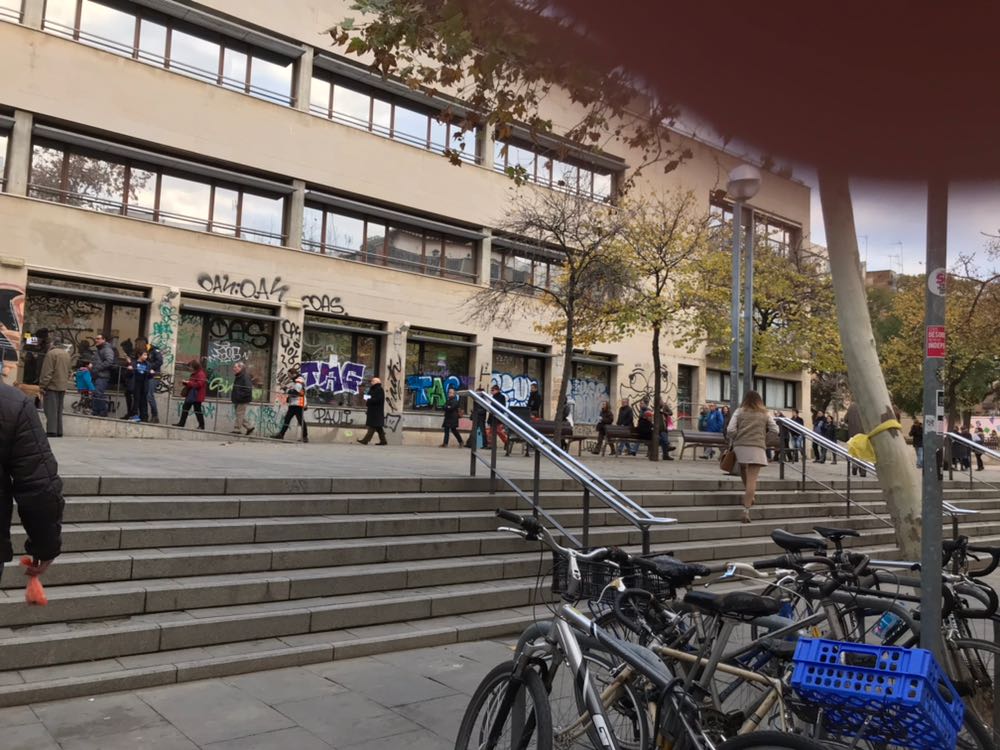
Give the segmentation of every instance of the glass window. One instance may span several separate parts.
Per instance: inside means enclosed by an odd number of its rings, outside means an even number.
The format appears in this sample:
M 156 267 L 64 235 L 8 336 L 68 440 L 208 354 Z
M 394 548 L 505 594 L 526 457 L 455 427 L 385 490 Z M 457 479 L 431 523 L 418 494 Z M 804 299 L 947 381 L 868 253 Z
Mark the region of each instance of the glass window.
M 157 176 L 155 172 L 133 167 L 129 171 L 129 184 L 128 189 L 126 215 L 147 220 L 153 220 L 154 216 Z
M 56 201 L 61 200 L 62 180 L 62 172 L 64 163 L 65 153 L 60 149 L 34 144 L 32 151 L 31 176 L 32 196 Z
M 391 129 L 392 105 L 386 101 L 374 98 L 372 102 L 372 131 L 384 137 L 389 137 Z
M 496 140 L 494 142 L 494 167 L 502 172 L 506 167 L 506 158 L 504 152 L 505 145 L 502 141 Z
M 449 147 L 457 147 L 449 141 L 448 134 L 448 125 L 432 117 L 430 120 L 430 149 L 436 152 L 441 153 Z
M 303 248 L 310 251 L 317 252 L 321 252 L 323 239 L 322 234 L 323 211 L 314 207 L 306 206 L 304 210 L 303 223 Z
M 576 166 L 560 161 L 553 161 L 553 186 L 575 192 L 578 188 L 578 174 L 579 170 Z
M 544 373 L 544 360 L 538 357 L 533 357 L 528 355 L 493 351 L 493 370 L 491 378 L 491 385 L 497 385 L 506 398 L 508 406 L 522 408 L 527 407 L 532 384 L 541 387 Z
M 159 221 L 169 225 L 203 230 L 207 228 L 211 188 L 208 184 L 171 175 L 163 175 L 161 179 L 159 211 Z
M 250 76 L 251 94 L 267 100 L 286 105 L 291 103 L 292 64 L 289 60 L 282 64 L 255 55 L 251 61 Z
M 443 258 L 443 236 L 428 233 L 425 235 L 424 252 L 424 263 L 426 270 L 425 272 L 432 275 L 440 275 Z
M 595 198 L 604 199 L 610 199 L 612 191 L 612 177 L 610 173 L 604 174 L 594 172 L 593 193 Z
M 2 181 L 5 174 L 5 167 L 8 144 L 8 136 L 0 132 L 0 181 Z
M 358 218 L 329 212 L 327 216 L 326 239 L 327 252 L 342 257 L 355 258 L 362 247 L 365 238 L 364 221 Z
M 513 167 L 520 167 L 524 169 L 528 178 L 534 179 L 535 175 L 535 161 L 536 157 L 535 153 L 528 149 L 510 145 L 508 153 L 508 164 Z
M 197 78 L 215 83 L 218 77 L 221 50 L 219 44 L 201 38 L 185 32 L 172 29 L 169 67 L 178 71 Z
M 425 114 L 396 104 L 394 112 L 393 131 L 393 138 L 415 145 L 425 147 L 427 146 L 429 117 Z
M 382 262 L 385 255 L 385 248 L 387 231 L 385 226 L 381 224 L 368 221 L 366 225 L 365 258 L 368 262 Z
M 134 47 L 136 18 L 129 14 L 90 0 L 83 0 L 81 8 L 80 25 L 80 40 L 86 43 L 91 43 L 111 49 L 117 52 L 131 55 Z
M 536 169 L 537 170 L 536 181 L 543 185 L 551 185 L 552 181 L 552 171 L 553 163 L 552 159 L 543 155 L 538 155 Z
M 77 0 L 45 0 L 45 14 L 44 29 L 67 36 L 73 36 L 76 25 L 76 16 Z
M 333 99 L 333 109 L 335 118 L 344 120 L 350 125 L 367 127 L 370 121 L 371 111 L 371 97 L 367 95 L 337 84 L 334 88 Z
M 610 402 L 611 367 L 597 364 L 574 362 L 572 368 L 571 379 L 569 385 L 569 395 L 574 401 L 573 409 L 574 423 L 584 425 L 594 425 L 599 421 L 601 407 L 604 402 Z
M 784 381 L 769 378 L 765 380 L 765 390 L 764 394 L 765 403 L 770 409 L 783 408 L 785 405 L 785 385 Z
M 449 130 L 449 142 L 448 144 L 451 148 L 460 152 L 460 158 L 471 163 L 475 163 L 477 159 L 477 137 L 475 132 L 456 130 L 453 125 Z
M 239 191 L 230 188 L 216 187 L 214 193 L 212 227 L 213 232 L 230 236 L 235 236 L 236 232 L 239 202 Z
M 379 374 L 379 337 L 362 333 L 334 331 L 311 327 L 307 321 L 304 329 L 301 372 L 304 379 L 309 403 L 315 405 L 330 404 L 343 407 L 364 408 L 365 402 L 363 398 L 372 378 Z
M 193 314 L 183 313 L 180 327 L 178 353 L 182 351 L 181 338 L 187 348 L 195 348 L 204 365 L 209 382 L 209 396 L 227 399 L 231 396 L 233 376 L 233 364 L 241 361 L 247 368 L 254 386 L 253 399 L 259 401 L 268 398 L 273 341 L 273 322 L 242 318 L 237 315 Z
M 223 67 L 221 84 L 225 87 L 238 91 L 246 91 L 248 57 L 245 53 L 226 47 L 223 51 Z
M 125 168 L 124 164 L 82 155 L 70 153 L 68 163 L 66 189 L 67 193 L 66 202 L 75 205 L 112 213 L 120 213 L 123 201 Z
M 403 270 L 420 271 L 423 260 L 423 233 L 393 226 L 388 233 L 387 261 L 389 266 Z
M 0 20 L 10 20 L 16 22 L 20 22 L 21 6 L 21 0 L 0 0 Z
M 314 77 L 311 79 L 310 94 L 310 108 L 312 112 L 328 117 L 330 117 L 330 98 L 332 86 L 330 82 L 324 79 Z
M 165 26 L 146 19 L 140 19 L 139 51 L 138 59 L 157 65 L 163 65 L 165 61 L 166 47 L 166 38 L 167 30 Z
M 281 246 L 283 242 L 283 208 L 284 204 L 282 198 L 272 198 L 244 191 L 242 199 L 242 206 L 240 224 L 240 237 L 261 243 Z
M 474 244 L 470 241 L 463 241 L 451 238 L 445 238 L 445 274 L 455 278 L 475 278 L 477 271 L 475 264 Z
M 413 410 L 442 410 L 444 405 L 448 388 L 460 390 L 469 388 L 473 380 L 469 375 L 469 348 L 465 346 L 430 342 L 408 341 L 406 352 L 406 401 L 405 408 Z

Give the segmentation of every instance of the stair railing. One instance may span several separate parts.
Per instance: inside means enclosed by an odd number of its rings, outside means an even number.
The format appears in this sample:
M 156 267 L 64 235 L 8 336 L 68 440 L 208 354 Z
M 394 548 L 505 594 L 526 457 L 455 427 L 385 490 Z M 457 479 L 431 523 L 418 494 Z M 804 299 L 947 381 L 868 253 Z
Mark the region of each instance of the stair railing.
M 644 553 L 650 552 L 650 527 L 676 523 L 676 519 L 655 516 L 564 450 L 555 442 L 542 435 L 532 425 L 505 406 L 483 393 L 464 390 L 460 395 L 468 397 L 489 415 L 523 440 L 529 448 L 534 450 L 533 484 L 530 496 L 519 487 L 513 479 L 505 475 L 497 468 L 498 438 L 495 430 L 490 444 L 489 459 L 479 454 L 477 424 L 473 424 L 470 465 L 470 476 L 476 476 L 477 462 L 489 466 L 491 482 L 490 493 L 496 494 L 499 479 L 531 506 L 535 517 L 541 515 L 578 548 L 589 546 L 591 496 L 595 498 L 640 530 L 642 537 L 642 548 Z M 543 457 L 583 487 L 583 506 L 582 543 L 553 518 L 541 505 L 540 492 L 541 461 Z M 562 431 L 557 428 L 555 440 L 559 440 Z
M 995 489 L 1000 489 L 998 486 L 974 476 L 972 466 L 972 453 L 977 453 L 1000 461 L 1000 453 L 989 448 L 982 444 L 968 439 L 957 433 L 947 431 L 945 438 L 948 445 L 947 459 L 948 465 L 949 480 L 954 479 L 954 463 L 951 459 L 952 455 L 952 448 L 955 444 L 962 445 L 970 450 L 969 470 L 969 490 L 973 489 L 976 481 Z

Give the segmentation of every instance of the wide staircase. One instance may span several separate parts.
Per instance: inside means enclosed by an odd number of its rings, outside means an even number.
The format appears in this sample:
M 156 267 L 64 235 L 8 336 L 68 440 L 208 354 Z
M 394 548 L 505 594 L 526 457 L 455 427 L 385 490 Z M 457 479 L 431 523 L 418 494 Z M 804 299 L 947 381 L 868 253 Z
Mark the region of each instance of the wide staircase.
M 27 607 L 23 598 L 24 575 L 13 564 L 5 568 L 0 587 L 0 706 L 151 686 L 514 633 L 534 618 L 532 605 L 551 596 L 537 593 L 538 575 L 550 569 L 550 558 L 516 537 L 496 533 L 495 507 L 526 508 L 512 492 L 490 493 L 486 478 L 347 479 L 143 478 L 109 477 L 68 479 L 64 553 L 44 578 L 50 601 L 47 607 Z M 892 528 L 857 510 L 846 520 L 842 499 L 818 487 L 799 492 L 794 482 L 762 482 L 753 523 L 740 524 L 739 484 L 726 480 L 623 480 L 615 484 L 655 514 L 679 519 L 676 525 L 652 529 L 653 550 L 671 550 L 682 560 L 707 562 L 768 556 L 778 552 L 767 536 L 775 527 L 803 533 L 822 520 L 864 531 L 857 544 L 890 555 L 893 549 Z M 962 521 L 962 532 L 978 539 L 1000 539 L 1000 498 L 996 491 L 948 489 L 945 498 L 981 513 Z M 575 534 L 582 524 L 581 493 L 570 480 L 542 480 L 542 505 Z M 590 543 L 638 548 L 641 533 L 599 504 L 592 509 Z M 852 494 L 878 515 L 886 511 L 871 480 Z

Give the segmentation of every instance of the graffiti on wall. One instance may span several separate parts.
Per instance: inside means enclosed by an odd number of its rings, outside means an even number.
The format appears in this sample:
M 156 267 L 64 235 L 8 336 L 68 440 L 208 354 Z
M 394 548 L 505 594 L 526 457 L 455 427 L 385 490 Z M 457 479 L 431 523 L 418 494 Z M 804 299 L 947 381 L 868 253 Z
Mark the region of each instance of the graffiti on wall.
M 214 339 L 231 340 L 243 342 L 254 348 L 266 348 L 271 345 L 272 339 L 268 323 L 256 320 L 236 319 L 212 317 L 210 327 L 210 336 Z
M 232 364 L 238 362 L 244 362 L 250 358 L 250 351 L 243 344 L 230 341 L 210 341 L 208 349 L 208 360 L 216 364 Z
M 366 411 L 357 409 L 322 407 L 310 407 L 307 413 L 309 424 L 325 427 L 349 427 L 354 426 L 363 427 L 365 423 Z M 401 414 L 387 414 L 385 418 L 385 428 L 392 432 L 397 432 L 402 422 Z
M 173 367 L 175 360 L 175 333 L 178 323 L 178 311 L 174 303 L 179 293 L 175 291 L 169 290 L 161 297 L 158 309 L 160 320 L 153 324 L 150 337 L 150 343 L 159 349 L 163 358 L 163 368 L 168 370 Z
M 198 286 L 204 291 L 248 300 L 282 302 L 290 287 L 282 283 L 281 276 L 270 280 L 262 277 L 258 280 L 250 278 L 230 278 L 229 274 L 216 274 L 200 273 L 197 279 Z
M 22 336 L 24 308 L 24 288 L 19 286 L 2 284 L 0 288 L 0 350 L 4 369 L 16 364 Z
M 491 378 L 491 387 L 496 384 L 506 398 L 506 402 L 509 407 L 527 407 L 531 384 L 539 385 L 537 380 L 526 375 L 513 375 L 509 373 L 493 372 Z
M 394 358 L 390 360 L 387 366 L 388 382 L 388 406 L 390 411 L 400 411 L 402 408 L 402 384 L 401 380 L 402 368 L 402 360 L 398 353 Z
M 302 298 L 303 305 L 308 309 L 312 311 L 338 315 L 342 315 L 346 314 L 340 298 L 326 294 L 318 295 L 304 295 Z
M 610 395 L 606 384 L 602 381 L 590 379 L 570 379 L 569 384 L 569 395 L 575 403 L 573 412 L 575 424 L 596 424 L 599 419 L 602 402 L 609 401 Z
M 413 407 L 418 409 L 423 408 L 444 408 L 448 389 L 453 388 L 457 391 L 467 389 L 471 381 L 471 377 L 451 375 L 446 377 L 415 374 L 406 376 L 406 386 L 413 394 Z
M 300 326 L 294 321 L 284 318 L 281 323 L 281 330 L 279 341 L 277 386 L 281 390 L 287 389 L 300 372 L 298 364 L 302 347 L 302 331 Z
M 627 376 L 619 385 L 619 394 L 622 399 L 628 398 L 635 414 L 639 416 L 638 412 L 640 403 L 644 400 L 652 404 L 654 392 L 654 379 L 652 373 L 653 368 L 649 366 L 636 365 Z M 665 403 L 669 402 L 668 397 L 674 393 L 675 385 L 672 381 L 669 370 L 661 364 L 661 397 Z
M 365 368 L 363 364 L 348 361 L 341 363 L 336 355 L 330 355 L 328 361 L 309 361 L 301 363 L 301 374 L 305 381 L 305 387 L 307 391 L 313 390 L 325 393 L 335 394 L 344 393 L 358 394 L 364 377 Z

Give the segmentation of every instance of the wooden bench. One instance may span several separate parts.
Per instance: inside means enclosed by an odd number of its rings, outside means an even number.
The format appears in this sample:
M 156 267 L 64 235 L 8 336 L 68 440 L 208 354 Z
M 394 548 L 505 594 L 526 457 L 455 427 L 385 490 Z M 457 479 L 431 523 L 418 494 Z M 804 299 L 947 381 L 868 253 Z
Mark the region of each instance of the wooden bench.
M 572 443 L 576 442 L 578 446 L 578 457 L 582 452 L 584 442 L 595 439 L 593 435 L 574 432 L 569 422 L 558 423 L 552 420 L 526 420 L 539 434 L 552 439 L 556 443 L 562 446 L 566 446 L 567 450 L 572 447 Z M 505 449 L 506 455 L 511 455 L 515 442 L 521 443 L 525 442 L 508 426 L 509 437 Z
M 695 449 L 699 447 L 724 449 L 728 442 L 723 433 L 694 431 L 681 429 L 680 432 L 682 441 L 682 445 L 679 455 L 682 460 L 684 451 L 689 447 Z

